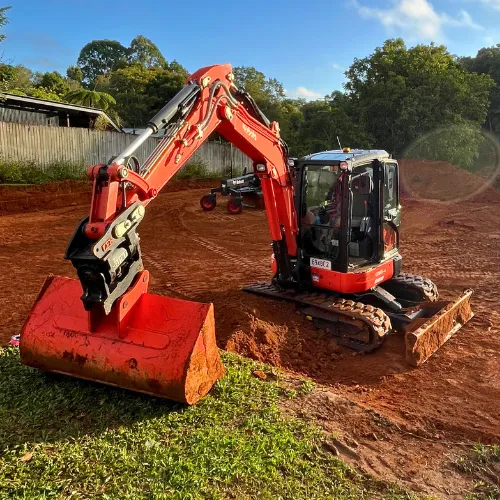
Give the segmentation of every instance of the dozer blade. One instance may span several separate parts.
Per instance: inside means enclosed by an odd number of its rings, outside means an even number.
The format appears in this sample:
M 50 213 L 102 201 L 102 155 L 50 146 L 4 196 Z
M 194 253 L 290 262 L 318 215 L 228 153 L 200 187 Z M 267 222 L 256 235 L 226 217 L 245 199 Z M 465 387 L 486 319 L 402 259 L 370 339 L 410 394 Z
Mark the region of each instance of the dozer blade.
M 134 291 L 138 296 L 137 301 L 128 313 L 124 312 L 128 306 L 125 295 L 116 303 L 110 315 L 101 315 L 96 323 L 96 318 L 84 310 L 80 297 L 82 292 L 80 282 L 69 278 L 50 276 L 46 281 L 21 332 L 20 341 L 21 363 L 46 371 L 64 374 L 149 394 L 193 405 L 209 392 L 216 381 L 224 375 L 224 370 L 215 341 L 213 305 L 187 301 L 145 293 L 147 285 Z M 147 282 L 148 275 L 140 275 L 142 281 Z
M 449 302 L 438 301 L 440 302 L 427 303 L 419 310 L 414 320 L 405 327 L 406 362 L 416 367 L 422 364 L 464 325 L 474 316 L 470 304 L 470 300 L 473 290 L 467 290 L 459 297 L 455 301 Z

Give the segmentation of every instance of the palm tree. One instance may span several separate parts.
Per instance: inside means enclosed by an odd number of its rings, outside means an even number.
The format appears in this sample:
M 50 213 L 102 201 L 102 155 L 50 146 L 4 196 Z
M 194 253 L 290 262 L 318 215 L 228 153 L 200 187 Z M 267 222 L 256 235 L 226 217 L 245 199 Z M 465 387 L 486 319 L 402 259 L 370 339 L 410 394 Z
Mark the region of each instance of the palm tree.
M 68 92 L 64 97 L 64 100 L 69 103 L 72 104 L 87 106 L 101 109 L 105 111 L 112 105 L 116 104 L 115 99 L 109 94 L 105 92 L 101 92 L 85 89 L 79 89 Z

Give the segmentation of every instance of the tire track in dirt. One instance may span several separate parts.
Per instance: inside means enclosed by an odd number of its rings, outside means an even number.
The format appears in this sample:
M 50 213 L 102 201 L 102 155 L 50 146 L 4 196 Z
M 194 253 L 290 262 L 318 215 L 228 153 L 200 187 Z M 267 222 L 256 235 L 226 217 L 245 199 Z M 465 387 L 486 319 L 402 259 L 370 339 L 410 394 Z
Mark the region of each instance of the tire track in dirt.
M 211 212 L 203 212 L 189 201 L 173 195 L 168 206 L 155 206 L 146 219 L 145 244 L 144 259 L 146 266 L 152 267 L 161 274 L 152 274 L 152 283 L 163 290 L 189 298 L 202 294 L 209 296 L 215 285 L 225 280 L 229 286 L 234 286 L 234 272 L 250 277 L 250 281 L 268 278 L 270 258 L 254 258 L 230 251 L 218 242 L 226 236 L 234 233 L 235 216 Z M 177 244 L 169 242 L 168 249 L 156 236 L 156 231 L 150 229 L 158 225 L 160 219 Z M 213 238 L 203 236 L 193 226 L 192 218 L 197 219 L 197 227 L 200 221 L 204 227 L 216 227 L 221 229 L 216 232 L 217 243 Z M 206 260 L 206 267 L 213 270 L 214 279 L 207 279 L 206 273 L 198 268 L 194 269 L 193 264 Z M 161 243 L 162 249 L 157 248 Z M 252 217 L 253 221 L 258 221 Z

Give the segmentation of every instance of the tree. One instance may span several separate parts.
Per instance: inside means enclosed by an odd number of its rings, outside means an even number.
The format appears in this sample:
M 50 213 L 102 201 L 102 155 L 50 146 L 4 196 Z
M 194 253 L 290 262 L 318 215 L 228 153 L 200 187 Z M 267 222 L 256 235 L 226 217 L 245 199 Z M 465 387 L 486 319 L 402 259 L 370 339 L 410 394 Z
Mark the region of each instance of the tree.
M 431 160 L 440 160 L 449 162 L 467 169 L 473 168 L 475 161 L 479 156 L 480 152 L 480 148 L 485 140 L 476 124 L 459 123 L 441 127 L 428 134 L 419 137 L 405 152 L 405 157 L 410 158 L 425 158 Z
M 120 42 L 112 40 L 95 40 L 85 45 L 81 51 L 77 63 L 82 70 L 83 80 L 87 85 L 92 85 L 98 76 L 107 73 L 124 66 L 127 64 L 128 49 L 123 46 Z
M 500 134 L 500 44 L 493 47 L 485 48 L 481 48 L 475 57 L 470 57 L 458 58 L 458 62 L 469 71 L 474 73 L 488 75 L 492 78 L 495 84 L 490 90 L 490 105 L 486 119 L 486 128 L 492 133 Z
M 10 5 L 9 7 L 4 7 L 0 8 L 0 27 L 4 26 L 8 23 L 8 19 L 6 15 L 6 12 L 11 9 Z M 4 40 L 5 40 L 6 36 L 5 35 L 0 33 L 0 42 Z
M 137 65 L 124 68 L 113 72 L 105 77 L 100 76 L 96 84 L 96 88 L 100 91 L 104 91 L 114 96 L 116 100 L 116 110 L 126 125 L 133 127 L 139 127 L 144 126 L 151 117 L 150 109 L 152 104 L 152 98 L 146 91 L 148 84 L 154 77 L 157 70 L 149 69 L 149 70 Z
M 115 99 L 110 95 L 104 92 L 93 91 L 86 89 L 78 89 L 80 90 L 71 91 L 65 95 L 65 100 L 69 103 L 92 107 L 101 109 L 105 111 L 112 105 L 116 104 Z
M 146 84 L 145 92 L 149 99 L 149 108 L 150 114 L 154 114 L 158 111 L 183 88 L 186 83 L 186 75 L 181 73 L 177 73 L 166 69 L 155 70 L 153 78 Z
M 70 89 L 67 82 L 60 73 L 55 71 L 53 72 L 47 72 L 43 74 L 38 77 L 35 83 L 35 88 L 42 88 L 52 94 L 56 95 L 60 97 L 64 96 Z
M 21 65 L 14 66 L 6 64 L 0 64 L 0 91 L 9 92 L 16 90 L 17 91 L 26 94 L 33 86 L 33 80 L 34 76 L 32 71 Z
M 189 73 L 185 67 L 184 67 L 179 63 L 175 60 L 173 60 L 173 61 L 164 65 L 164 69 L 166 69 L 174 73 L 180 74 L 184 75 L 186 79 L 189 77 Z
M 141 35 L 140 35 L 132 40 L 130 48 L 128 52 L 129 62 L 132 64 L 137 64 L 147 69 L 149 68 L 164 67 L 167 63 L 161 52 L 153 42 L 147 38 Z
M 453 124 L 467 123 L 478 127 L 484 122 L 489 104 L 488 94 L 493 82 L 489 76 L 469 73 L 450 55 L 444 46 L 428 45 L 420 45 L 407 49 L 402 39 L 387 40 L 382 47 L 377 48 L 373 54 L 363 59 L 356 59 L 346 73 L 348 80 L 345 86 L 348 96 L 351 100 L 354 120 L 374 139 L 377 147 L 384 148 L 393 153 L 400 154 L 422 135 L 434 129 Z
M 235 77 L 234 83 L 237 87 L 249 93 L 262 110 L 271 120 L 275 120 L 276 113 L 279 106 L 277 106 L 285 97 L 284 87 L 279 81 L 273 78 L 267 78 L 264 74 L 253 67 L 240 66 L 232 69 Z
M 83 81 L 83 73 L 80 67 L 76 66 L 69 66 L 67 69 L 66 74 L 68 79 L 73 81 L 76 82 L 81 85 Z
M 343 146 L 355 148 L 371 148 L 374 140 L 353 120 L 350 98 L 341 92 L 336 91 L 322 100 L 312 101 L 303 104 L 302 111 L 304 118 L 299 131 L 300 147 L 299 156 L 320 151 L 338 148 L 338 137 Z

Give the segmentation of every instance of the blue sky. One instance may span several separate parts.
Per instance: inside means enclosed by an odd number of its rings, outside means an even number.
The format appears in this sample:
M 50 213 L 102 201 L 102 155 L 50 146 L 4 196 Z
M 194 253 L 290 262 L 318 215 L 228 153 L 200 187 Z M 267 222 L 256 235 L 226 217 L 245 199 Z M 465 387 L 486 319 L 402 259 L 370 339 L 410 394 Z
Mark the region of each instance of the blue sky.
M 474 55 L 480 47 L 500 43 L 500 0 L 268 0 L 237 1 L 219 0 L 213 2 L 197 0 L 173 1 L 126 0 L 88 1 L 74 0 L 0 0 L 0 6 L 11 5 L 8 24 L 4 29 L 8 38 L 0 47 L 3 61 L 27 66 L 38 71 L 57 70 L 64 73 L 68 65 L 75 64 L 82 45 L 94 39 L 115 39 L 126 45 L 139 33 L 155 41 L 168 61 L 176 59 L 191 71 L 210 64 L 230 62 L 234 65 L 253 66 L 283 83 L 289 95 L 310 98 L 320 97 L 342 87 L 343 72 L 356 57 L 360 58 L 369 54 L 387 38 L 402 36 L 408 44 L 433 41 L 444 43 L 453 54 Z

